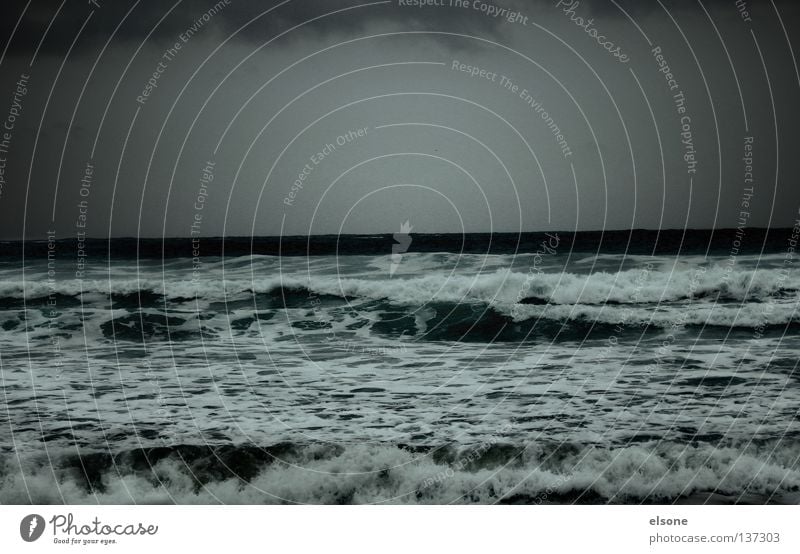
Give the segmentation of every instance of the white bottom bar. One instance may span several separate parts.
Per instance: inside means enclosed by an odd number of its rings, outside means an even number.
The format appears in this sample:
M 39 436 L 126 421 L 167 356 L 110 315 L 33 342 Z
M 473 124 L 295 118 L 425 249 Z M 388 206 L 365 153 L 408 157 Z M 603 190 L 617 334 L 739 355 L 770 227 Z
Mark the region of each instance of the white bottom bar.
M 0 507 L 0 549 L 4 552 L 140 552 L 145 548 L 164 553 L 179 548 L 192 553 L 256 547 L 259 552 L 279 551 L 364 553 L 455 552 L 562 552 L 600 551 L 605 552 L 800 552 L 797 527 L 800 506 L 431 506 L 423 507 L 383 506 L 5 506 Z M 33 525 L 30 516 L 41 515 Z M 23 539 L 38 536 L 32 543 Z

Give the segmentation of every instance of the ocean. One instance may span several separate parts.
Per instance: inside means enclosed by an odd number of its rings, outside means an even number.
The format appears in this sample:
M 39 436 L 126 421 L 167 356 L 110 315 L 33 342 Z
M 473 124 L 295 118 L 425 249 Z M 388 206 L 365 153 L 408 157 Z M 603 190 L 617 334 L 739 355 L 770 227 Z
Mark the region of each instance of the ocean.
M 800 503 L 800 316 L 797 312 L 800 272 L 793 262 L 798 229 L 725 231 L 338 236 L 289 238 L 68 240 L 0 242 L 0 503 L 519 503 Z

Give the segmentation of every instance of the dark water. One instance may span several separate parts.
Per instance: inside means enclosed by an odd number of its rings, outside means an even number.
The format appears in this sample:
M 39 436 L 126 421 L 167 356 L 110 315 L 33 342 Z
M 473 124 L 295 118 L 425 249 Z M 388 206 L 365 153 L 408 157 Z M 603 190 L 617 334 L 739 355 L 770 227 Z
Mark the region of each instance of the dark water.
M 95 259 L 114 258 L 162 258 L 192 257 L 194 249 L 200 244 L 203 256 L 283 255 L 287 256 L 324 255 L 386 255 L 397 243 L 394 234 L 347 235 L 203 238 L 193 242 L 191 238 L 132 238 L 88 239 L 80 245 L 87 255 Z M 561 252 L 590 252 L 610 254 L 729 254 L 735 241 L 739 240 L 738 252 L 752 254 L 783 251 L 792 235 L 792 229 L 770 229 L 748 228 L 742 232 L 736 229 L 700 230 L 623 230 L 572 232 L 558 232 Z M 407 252 L 431 253 L 435 252 L 491 254 L 535 253 L 549 236 L 543 232 L 517 233 L 413 234 Z M 48 253 L 47 240 L 32 241 L 0 241 L 0 256 L 21 257 L 24 251 L 28 257 L 46 257 Z M 59 257 L 74 257 L 78 242 L 73 239 L 57 239 L 54 254 Z
M 0 243 L 0 362 L 2 366 L 0 424 L 0 502 L 408 502 L 527 503 L 550 502 L 795 502 L 800 488 L 798 271 L 795 265 L 792 230 L 566 233 L 511 235 L 433 235 L 234 239 L 93 241 L 80 245 L 86 266 L 80 269 L 74 241 L 24 243 L 8 243 Z

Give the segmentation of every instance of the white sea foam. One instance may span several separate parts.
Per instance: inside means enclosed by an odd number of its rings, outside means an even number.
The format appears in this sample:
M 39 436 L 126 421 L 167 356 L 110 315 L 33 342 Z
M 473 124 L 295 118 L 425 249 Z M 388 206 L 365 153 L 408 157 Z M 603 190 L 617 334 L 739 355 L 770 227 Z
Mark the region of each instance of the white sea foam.
M 526 273 L 500 269 L 472 274 L 430 271 L 422 277 L 393 278 L 376 271 L 367 278 L 354 278 L 312 274 L 306 275 L 297 272 L 243 279 L 240 271 L 238 278 L 200 280 L 194 283 L 185 279 L 94 279 L 81 282 L 73 280 L 59 281 L 52 287 L 45 281 L 37 279 L 25 281 L 0 281 L 0 298 L 38 298 L 53 293 L 75 296 L 80 293 L 131 294 L 141 290 L 167 295 L 172 298 L 215 298 L 249 292 L 264 293 L 280 288 L 304 288 L 320 293 L 390 300 L 397 303 L 414 305 L 427 301 L 457 302 L 461 301 L 500 302 L 513 302 L 519 297 L 534 297 L 558 304 L 648 303 L 667 302 L 686 299 L 692 290 L 694 297 L 713 296 L 719 293 L 723 298 L 735 300 L 758 300 L 784 292 L 795 293 L 800 289 L 800 270 L 745 270 L 729 272 L 722 266 L 710 266 L 701 273 L 687 267 L 673 271 L 631 269 L 615 273 L 597 272 L 586 274 L 564 273 Z
M 476 465 L 468 450 L 446 462 L 390 446 L 354 445 L 330 455 L 322 448 L 308 447 L 304 456 L 263 466 L 247 483 L 231 474 L 226 478 L 213 479 L 175 457 L 162 459 L 151 469 L 133 470 L 123 465 L 111 466 L 102 476 L 100 488 L 91 492 L 75 472 L 43 467 L 25 467 L 25 478 L 9 462 L 0 481 L 0 500 L 4 503 L 227 503 L 480 503 L 485 504 L 506 501 L 537 503 L 582 501 L 670 501 L 703 493 L 755 497 L 762 501 L 785 501 L 800 490 L 800 470 L 797 466 L 798 445 L 763 448 L 742 447 L 686 446 L 669 443 L 652 443 L 613 448 L 582 447 L 554 457 L 552 448 L 531 447 L 513 452 L 493 463 Z M 205 482 L 200 486 L 193 475 Z
M 797 302 L 787 301 L 780 303 L 764 304 L 758 303 L 729 305 L 705 303 L 687 303 L 680 305 L 660 306 L 656 311 L 651 307 L 607 306 L 587 305 L 554 305 L 546 306 L 518 305 L 509 310 L 503 310 L 517 322 L 533 319 L 564 321 L 581 321 L 601 323 L 612 325 L 622 323 L 627 326 L 647 325 L 664 328 L 687 326 L 719 326 L 733 328 L 757 328 L 763 326 L 780 326 L 800 320 L 800 306 Z
M 46 445 L 50 453 L 106 444 L 117 453 L 170 438 L 176 444 L 350 444 L 334 454 L 305 449 L 295 465 L 262 464 L 246 483 L 206 473 L 209 482 L 199 488 L 183 464 L 170 457 L 157 463 L 160 485 L 149 470 L 124 465 L 104 470 L 98 501 L 115 502 L 493 502 L 520 494 L 532 501 L 574 498 L 582 490 L 603 499 L 668 499 L 710 491 L 784 497 L 798 493 L 798 446 L 782 441 L 774 451 L 747 447 L 747 441 L 800 436 L 796 331 L 768 334 L 760 340 L 749 330 L 727 341 L 690 327 L 666 340 L 664 330 L 633 335 L 604 326 L 574 325 L 578 332 L 561 333 L 561 322 L 648 323 L 659 327 L 717 325 L 751 328 L 795 322 L 800 275 L 772 260 L 772 269 L 755 269 L 755 258 L 729 272 L 705 258 L 658 261 L 642 272 L 649 258 L 597 256 L 572 262 L 564 272 L 515 258 L 427 254 L 406 256 L 393 276 L 388 275 L 389 257 L 247 258 L 205 262 L 198 282 L 185 279 L 185 261 L 116 268 L 109 280 L 99 268 L 87 273 L 87 280 L 47 282 L 45 273 L 30 271 L 23 287 L 12 271 L 0 270 L 2 375 L 7 420 L 14 431 L 13 453 L 21 455 L 26 472 L 24 483 L 12 456 L 0 473 L 0 502 L 95 502 L 74 469 L 51 469 L 29 458 Z M 524 457 L 503 468 L 486 463 L 473 467 L 400 449 L 405 444 L 422 451 L 441 443 L 472 449 L 488 443 L 530 444 L 540 440 L 585 445 L 553 462 L 545 450 L 528 449 Z M 83 290 L 82 305 L 58 297 L 56 317 L 49 314 L 42 299 L 55 292 L 76 297 Z M 115 297 L 140 291 L 164 295 L 168 300 Z M 481 323 L 471 342 L 460 342 L 461 329 Z M 709 444 L 722 437 L 735 447 L 715 449 Z M 535 318 L 545 318 L 545 325 L 526 335 Z M 20 298 L 38 299 L 23 310 Z M 495 329 L 508 334 L 497 341 Z

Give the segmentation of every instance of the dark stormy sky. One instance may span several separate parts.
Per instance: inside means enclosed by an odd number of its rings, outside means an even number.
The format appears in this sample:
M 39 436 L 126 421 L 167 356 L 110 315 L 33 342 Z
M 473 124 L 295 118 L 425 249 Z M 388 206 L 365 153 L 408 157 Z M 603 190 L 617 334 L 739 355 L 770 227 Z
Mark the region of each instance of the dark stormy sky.
M 792 1 L 520 1 L 420 2 L 270 1 L 43 0 L 2 3 L 0 117 L 6 126 L 0 147 L 0 239 L 76 236 L 141 236 L 322 234 L 395 232 L 408 219 L 415 232 L 450 232 L 735 227 L 742 221 L 754 227 L 792 226 L 800 208 L 799 108 L 800 78 L 792 49 L 799 50 L 800 3 Z

